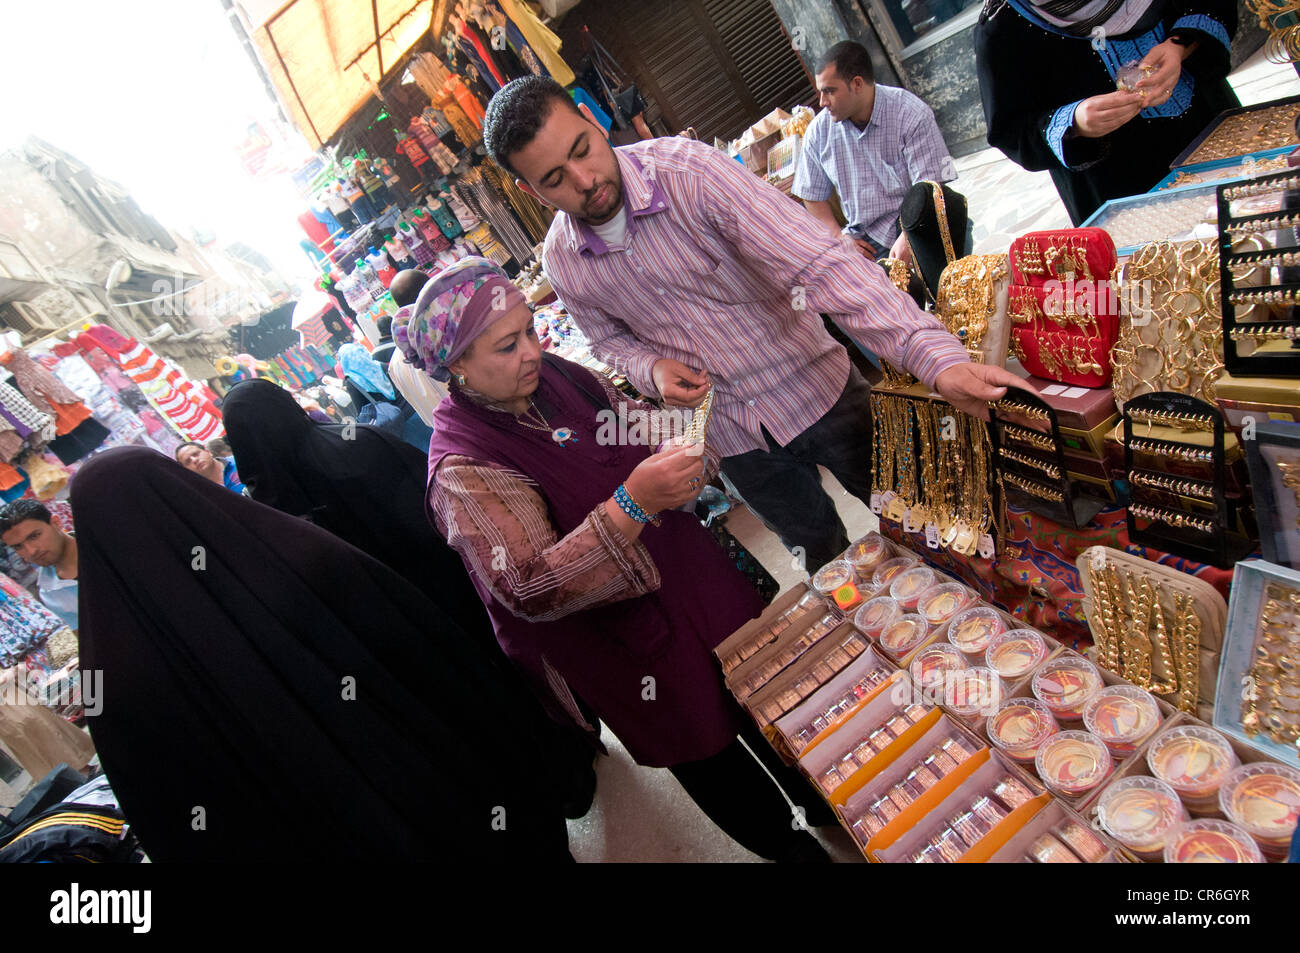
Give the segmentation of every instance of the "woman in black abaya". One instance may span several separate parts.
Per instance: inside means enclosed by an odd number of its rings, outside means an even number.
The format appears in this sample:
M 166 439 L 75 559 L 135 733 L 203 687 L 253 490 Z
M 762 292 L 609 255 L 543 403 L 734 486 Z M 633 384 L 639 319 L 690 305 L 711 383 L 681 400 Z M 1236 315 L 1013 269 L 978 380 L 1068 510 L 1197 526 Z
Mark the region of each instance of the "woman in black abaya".
M 101 711 L 87 720 L 105 771 L 145 850 L 154 861 L 568 860 L 566 832 L 530 700 L 509 688 L 498 661 L 410 584 L 370 557 L 319 528 L 232 493 L 149 449 L 120 447 L 87 461 L 72 484 L 72 504 L 78 518 L 82 668 L 101 673 Z
M 976 62 L 990 144 L 1027 170 L 1048 170 L 1075 225 L 1080 224 L 1109 199 L 1146 192 L 1168 173 L 1170 164 L 1221 111 L 1240 105 L 1226 78 L 1230 68 L 1230 45 L 1237 26 L 1237 0 L 987 0 L 975 30 Z M 1117 90 L 1122 68 L 1132 62 L 1147 67 L 1134 91 Z
M 296 402 L 288 391 L 269 380 L 253 379 L 232 386 L 223 403 L 223 422 L 242 479 L 253 499 L 291 515 L 303 517 L 365 551 L 419 587 L 467 631 L 495 645 L 491 623 L 459 557 L 428 523 L 423 505 L 427 477 L 427 458 L 412 446 L 377 428 L 354 424 L 317 424 Z

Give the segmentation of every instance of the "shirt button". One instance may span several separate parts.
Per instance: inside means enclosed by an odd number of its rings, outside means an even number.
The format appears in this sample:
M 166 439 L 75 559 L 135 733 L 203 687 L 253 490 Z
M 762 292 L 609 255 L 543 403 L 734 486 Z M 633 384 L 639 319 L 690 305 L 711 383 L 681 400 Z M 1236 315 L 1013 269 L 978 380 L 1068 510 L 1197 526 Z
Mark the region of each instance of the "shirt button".
M 655 290 L 656 294 L 661 294 L 659 295 L 665 294 L 665 290 L 662 288 L 656 288 Z
M 748 401 L 749 406 L 752 406 L 750 407 L 756 406 L 756 401 L 752 399 Z

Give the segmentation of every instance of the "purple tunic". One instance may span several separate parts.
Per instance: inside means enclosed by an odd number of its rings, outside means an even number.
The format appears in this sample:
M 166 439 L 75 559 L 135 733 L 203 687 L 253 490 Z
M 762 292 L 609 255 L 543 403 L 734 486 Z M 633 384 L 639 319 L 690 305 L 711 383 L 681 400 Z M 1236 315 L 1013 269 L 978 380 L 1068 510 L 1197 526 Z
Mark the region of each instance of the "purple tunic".
M 573 691 L 594 708 L 639 764 L 660 768 L 714 756 L 735 738 L 745 717 L 726 689 L 711 649 L 763 609 L 760 598 L 692 514 L 674 511 L 661 514 L 662 526 L 646 525 L 639 538 L 661 573 L 661 590 L 547 622 L 526 622 L 494 598 L 484 581 L 470 574 L 490 614 L 501 647 L 544 693 L 546 663 L 563 676 Z M 438 405 L 429 456 L 430 483 L 445 456 L 458 455 L 516 470 L 534 481 L 561 538 L 577 528 L 652 451 L 648 446 L 599 446 L 595 402 L 608 407 L 608 399 L 590 370 L 548 356 L 542 365 L 538 395 L 556 410 L 547 414 L 551 425 L 574 429 L 579 439 L 561 447 L 548 434 L 522 427 L 510 415 L 480 407 L 453 392 Z M 433 519 L 428 495 L 425 509 Z

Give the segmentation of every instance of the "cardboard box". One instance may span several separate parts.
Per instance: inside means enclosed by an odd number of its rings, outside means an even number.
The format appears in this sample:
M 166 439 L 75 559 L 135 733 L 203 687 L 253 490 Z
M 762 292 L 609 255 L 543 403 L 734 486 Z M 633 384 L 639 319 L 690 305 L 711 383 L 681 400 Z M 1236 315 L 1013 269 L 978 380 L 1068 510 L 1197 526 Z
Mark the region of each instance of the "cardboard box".
M 754 644 L 760 630 L 768 629 L 779 619 L 784 618 L 787 626 L 816 617 L 811 613 L 820 610 L 823 604 L 819 596 L 815 593 L 816 605 L 807 607 L 795 613 L 791 611 L 810 590 L 807 584 L 801 582 L 779 597 L 757 618 L 747 623 L 712 650 L 723 667 L 724 676 L 731 674 L 742 662 L 752 657 L 761 647 L 776 640 L 782 632 L 762 634 L 760 643 Z M 739 658 L 742 648 L 746 649 Z
M 1056 413 L 1058 426 L 1084 432 L 1089 431 L 1104 421 L 1114 417 L 1117 412 L 1116 404 L 1111 387 L 1091 388 L 1078 387 L 1031 376 L 1026 381 L 1039 391 L 1039 396 L 1049 404 Z
M 1088 430 L 1059 426 L 1063 449 L 1099 459 L 1104 459 L 1105 440 L 1108 432 L 1112 430 L 1120 418 L 1117 412 Z

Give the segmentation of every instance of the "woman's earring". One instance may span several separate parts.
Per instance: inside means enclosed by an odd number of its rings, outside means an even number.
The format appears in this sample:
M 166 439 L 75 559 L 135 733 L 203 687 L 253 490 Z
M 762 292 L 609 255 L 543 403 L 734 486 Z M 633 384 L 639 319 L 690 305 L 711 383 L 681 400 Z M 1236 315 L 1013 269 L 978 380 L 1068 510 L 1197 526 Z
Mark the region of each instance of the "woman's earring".
M 466 377 L 462 374 L 458 374 L 454 376 L 458 386 L 464 387 L 466 383 Z

